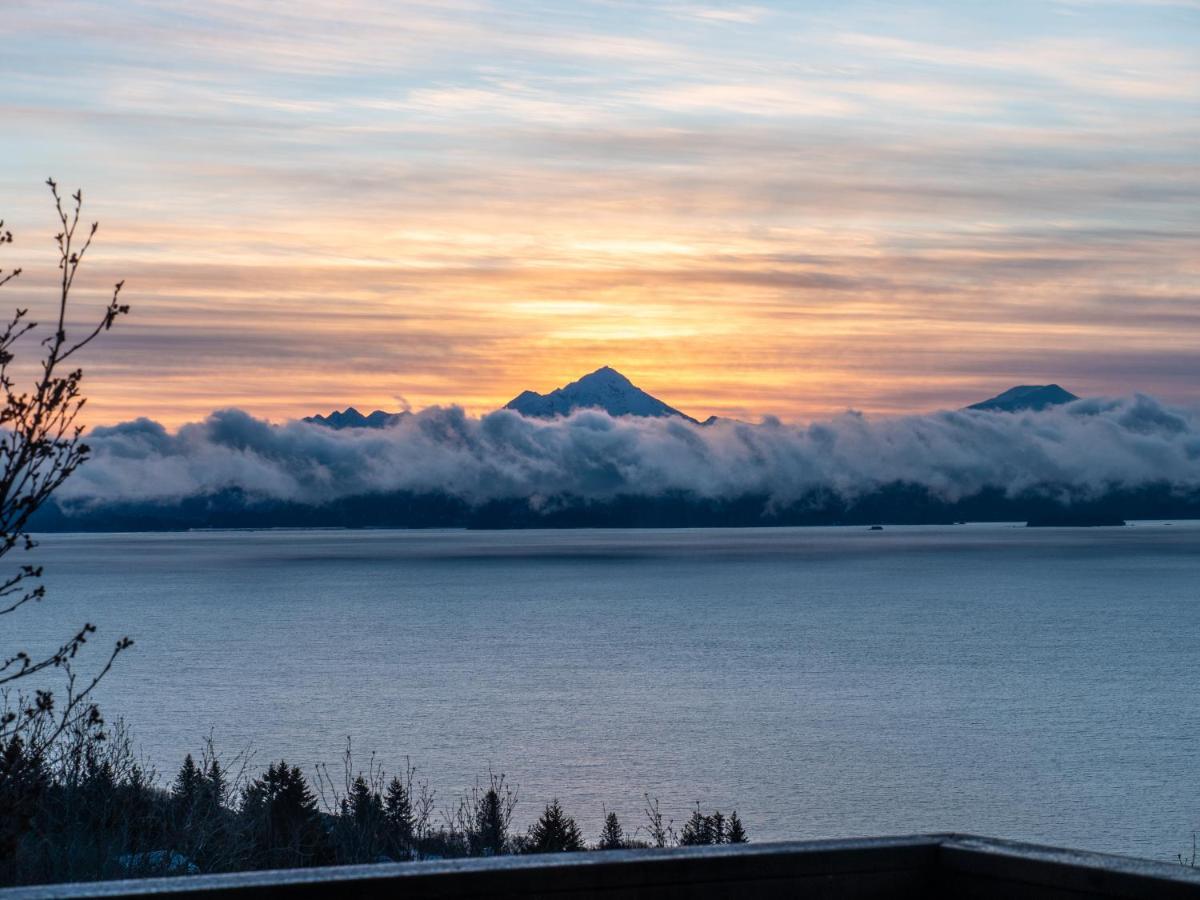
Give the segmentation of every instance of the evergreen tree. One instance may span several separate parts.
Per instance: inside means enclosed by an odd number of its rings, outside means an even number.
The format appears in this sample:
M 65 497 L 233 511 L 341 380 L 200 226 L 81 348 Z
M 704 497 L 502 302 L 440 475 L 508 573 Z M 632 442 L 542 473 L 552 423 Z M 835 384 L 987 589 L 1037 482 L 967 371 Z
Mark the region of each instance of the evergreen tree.
M 565 814 L 556 797 L 545 809 L 538 821 L 530 830 L 528 852 L 535 853 L 542 853 L 576 851 L 584 849 L 581 832 L 573 818 Z
M 714 843 L 713 838 L 712 822 L 711 818 L 702 814 L 698 804 L 689 819 L 684 825 L 680 834 L 680 844 L 684 846 L 693 846 L 710 845 Z
M 385 850 L 383 829 L 384 819 L 383 801 L 379 794 L 372 790 L 364 776 L 360 774 L 353 780 L 348 795 L 340 802 L 340 814 L 337 818 L 334 829 L 339 863 L 364 863 L 375 862 Z
M 14 858 L 21 838 L 31 828 L 50 780 L 41 757 L 29 752 L 25 743 L 17 734 L 0 745 L 0 810 L 4 810 L 0 817 L 0 877 L 6 877 L 5 883 L 12 883 L 3 865 Z
M 346 811 L 354 823 L 361 828 L 374 828 L 383 819 L 383 808 L 382 801 L 378 793 L 371 791 L 364 777 L 360 774 L 354 781 L 346 805 Z
M 82 778 L 79 785 L 79 795 L 82 799 L 82 809 L 86 811 L 86 828 L 94 835 L 107 834 L 112 830 L 116 816 L 113 800 L 117 785 L 114 768 L 108 760 L 98 760 L 93 748 L 89 748 L 85 756 Z
M 383 814 L 387 826 L 389 849 L 396 855 L 410 851 L 414 841 L 414 818 L 411 800 L 408 790 L 398 777 L 393 777 L 387 788 L 385 797 Z
M 171 789 L 171 794 L 173 805 L 173 828 L 172 845 L 189 852 L 194 842 L 192 838 L 196 830 L 196 819 L 203 815 L 202 809 L 204 789 L 203 776 L 190 753 L 187 754 Z
M 190 815 L 200 794 L 203 777 L 190 752 L 186 756 L 172 788 L 172 795 L 180 811 L 186 816 Z
M 248 840 L 260 863 L 270 867 L 294 867 L 321 864 L 330 861 L 330 848 L 314 795 L 305 780 L 299 768 L 282 761 L 269 766 L 265 774 L 248 785 L 243 794 L 243 817 L 249 831 Z
M 218 761 L 214 757 L 199 776 L 192 814 L 184 826 L 183 833 L 176 837 L 175 848 L 186 855 L 206 871 L 228 864 L 229 859 L 238 857 L 240 848 L 234 837 L 232 812 L 225 807 L 228 791 L 225 774 Z
M 138 765 L 134 764 L 116 786 L 113 798 L 115 816 L 122 820 L 117 830 L 118 835 L 123 833 L 125 843 L 129 850 L 136 853 L 150 849 L 160 842 L 165 835 L 161 822 L 154 814 L 155 800 L 153 787 L 144 770 Z
M 748 843 L 748 838 L 740 819 L 735 810 L 729 818 L 728 829 L 726 840 L 730 844 L 739 844 Z
M 719 810 L 709 815 L 702 814 L 698 803 L 691 816 L 682 829 L 680 836 L 680 844 L 686 846 L 720 845 L 720 844 L 745 842 L 745 836 L 735 812 L 728 820 Z M 733 829 L 735 821 L 742 839 L 737 841 L 732 839 Z
M 210 808 L 217 809 L 221 808 L 226 798 L 227 786 L 225 774 L 217 759 L 213 757 L 206 774 L 203 789 Z
M 718 809 L 709 818 L 709 828 L 712 844 L 723 844 L 727 842 L 727 823 L 725 818 Z
M 494 785 L 485 792 L 476 810 L 474 831 L 471 837 L 474 852 L 480 855 L 499 855 L 504 852 L 507 841 L 507 829 L 508 823 L 502 800 Z
M 608 812 L 597 848 L 601 850 L 609 850 L 622 849 L 625 845 L 623 830 L 616 813 Z

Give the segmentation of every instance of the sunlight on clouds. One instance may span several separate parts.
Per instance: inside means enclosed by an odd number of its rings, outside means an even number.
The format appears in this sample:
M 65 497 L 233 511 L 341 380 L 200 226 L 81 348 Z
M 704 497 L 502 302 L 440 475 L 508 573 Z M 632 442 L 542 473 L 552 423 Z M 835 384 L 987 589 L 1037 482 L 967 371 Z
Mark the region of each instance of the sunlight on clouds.
M 600 314 L 608 311 L 612 308 L 607 304 L 595 301 L 557 300 L 543 300 L 539 301 L 518 301 L 511 304 L 509 308 L 514 315 L 526 316 L 535 319 L 546 317 L 569 316 L 587 316 Z
M 844 117 L 862 113 L 864 109 L 851 99 L 832 95 L 828 91 L 794 80 L 774 83 L 749 83 L 743 82 L 696 84 L 674 87 L 653 88 L 637 95 L 638 102 L 647 106 L 673 112 L 694 112 L 715 111 L 758 116 L 825 116 Z
M 186 12 L 167 2 L 69 0 L 56 12 L 32 3 L 6 10 L 3 114 L 10 125 L 0 213 L 19 236 L 0 265 L 19 259 L 28 276 L 6 299 L 34 304 L 53 283 L 49 211 L 37 187 L 48 173 L 85 188 L 90 213 L 104 222 L 80 300 L 103 303 L 104 285 L 124 276 L 135 313 L 96 354 L 88 370 L 94 422 L 146 414 L 173 424 L 230 404 L 279 419 L 331 408 L 460 403 L 474 413 L 495 408 L 526 388 L 546 391 L 605 363 L 692 415 L 806 418 L 852 407 L 885 414 L 960 405 L 1021 381 L 1062 381 L 1078 393 L 1151 391 L 1179 401 L 1194 396 L 1199 296 L 1200 21 L 1186 4 L 1094 3 L 1065 16 L 1068 4 L 1007 3 L 1003 15 L 956 5 L 597 3 L 291 3 L 219 0 Z

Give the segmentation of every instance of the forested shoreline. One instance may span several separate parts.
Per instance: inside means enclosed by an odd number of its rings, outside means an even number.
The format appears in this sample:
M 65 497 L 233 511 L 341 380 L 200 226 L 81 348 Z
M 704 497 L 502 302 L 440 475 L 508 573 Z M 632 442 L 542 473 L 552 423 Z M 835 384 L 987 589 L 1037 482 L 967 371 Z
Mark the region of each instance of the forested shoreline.
M 21 742 L 10 742 L 0 760 L 0 884 L 9 885 L 554 852 L 743 843 L 749 838 L 737 811 L 703 810 L 698 803 L 679 824 L 663 813 L 657 799 L 643 794 L 643 814 L 639 822 L 622 822 L 614 811 L 595 810 L 594 841 L 585 841 L 583 825 L 553 797 L 538 800 L 536 820 L 525 830 L 514 825 L 520 790 L 502 773 L 490 772 L 443 802 L 412 765 L 390 775 L 372 759 L 357 769 L 349 744 L 337 773 L 322 765 L 305 770 L 282 759 L 257 767 L 247 751 L 222 759 L 210 738 L 193 754 L 188 754 L 172 779 L 164 779 L 138 759 L 130 732 L 120 723 L 111 728 L 98 721 L 73 730 L 47 755 L 24 754 Z

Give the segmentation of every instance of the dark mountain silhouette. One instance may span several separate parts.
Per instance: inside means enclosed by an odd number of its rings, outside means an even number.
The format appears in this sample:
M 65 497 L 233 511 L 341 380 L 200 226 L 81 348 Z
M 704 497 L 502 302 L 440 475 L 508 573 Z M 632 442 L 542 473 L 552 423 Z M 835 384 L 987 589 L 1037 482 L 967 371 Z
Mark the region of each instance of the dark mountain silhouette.
M 970 405 L 966 409 L 1007 412 L 1028 411 L 1037 411 L 1081 399 L 1055 383 L 1049 385 L 1025 385 L 1013 387 L 996 396 L 982 402 Z
M 337 430 L 352 428 L 385 428 L 394 425 L 410 414 L 406 412 L 396 413 L 391 413 L 380 410 L 376 410 L 365 416 L 352 406 L 343 411 L 332 411 L 328 416 L 316 415 L 303 418 L 304 422 L 320 425 Z
M 621 373 L 607 365 L 544 395 L 527 389 L 504 406 L 530 418 L 551 418 L 568 415 L 579 409 L 600 409 L 613 416 L 676 417 L 701 425 L 713 425 L 728 420 L 714 415 L 699 421 L 640 389 Z M 1071 402 L 1080 398 L 1056 384 L 1015 386 L 987 400 L 971 405 L 966 409 L 1006 412 L 1036 411 Z M 396 424 L 411 413 L 391 413 L 377 409 L 366 416 L 352 406 L 342 411 L 305 417 L 302 421 L 338 430 L 350 428 L 386 428 Z
M 605 366 L 567 385 L 543 395 L 527 390 L 509 402 L 505 407 L 532 418 L 550 418 L 567 415 L 576 410 L 592 408 L 600 409 L 614 416 L 667 417 L 674 416 L 695 422 L 692 418 L 636 387 L 623 375 L 610 367 Z
M 942 499 L 926 486 L 894 481 L 856 498 L 846 498 L 829 489 L 817 489 L 790 504 L 779 504 L 767 496 L 752 493 L 728 498 L 703 497 L 686 491 L 672 491 L 652 496 L 624 494 L 605 499 L 591 499 L 564 494 L 549 498 L 512 497 L 475 504 L 442 492 L 400 491 L 352 496 L 315 504 L 266 499 L 236 487 L 174 501 L 129 501 L 97 505 L 54 499 L 32 519 L 36 531 L 170 531 L 203 528 L 336 527 L 456 527 L 494 529 L 608 527 L 618 528 L 942 524 L 995 521 L 1064 526 L 1119 524 L 1124 520 L 1200 518 L 1200 489 L 1182 491 L 1167 482 L 1114 490 L 1100 497 L 1070 499 L 1068 493 L 1048 486 L 1011 495 L 1002 488 L 987 488 L 955 500 Z

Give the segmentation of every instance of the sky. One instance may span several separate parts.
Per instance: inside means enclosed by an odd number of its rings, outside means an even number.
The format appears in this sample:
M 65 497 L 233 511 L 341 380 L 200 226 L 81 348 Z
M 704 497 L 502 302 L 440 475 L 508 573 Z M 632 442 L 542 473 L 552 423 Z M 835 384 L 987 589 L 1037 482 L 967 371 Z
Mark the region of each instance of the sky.
M 1169 402 L 1195 404 L 1200 358 L 1200 2 L 1058 0 L 1033 2 L 701 4 L 607 0 L 566 3 L 205 0 L 2 0 L 5 37 L 0 62 L 0 214 L 17 241 L 0 249 L 0 269 L 25 268 L 0 299 L 44 310 L 52 299 L 54 223 L 44 178 L 85 189 L 86 215 L 102 224 L 76 299 L 79 316 L 101 309 L 112 282 L 123 277 L 133 311 L 86 359 L 90 424 L 147 416 L 173 426 L 230 406 L 276 421 L 354 404 L 365 411 L 459 403 L 469 414 L 490 411 L 527 388 L 546 392 L 606 363 L 687 414 L 807 421 L 852 409 L 883 416 L 962 406 L 1019 383 L 1058 382 L 1081 396 L 1150 393 Z

